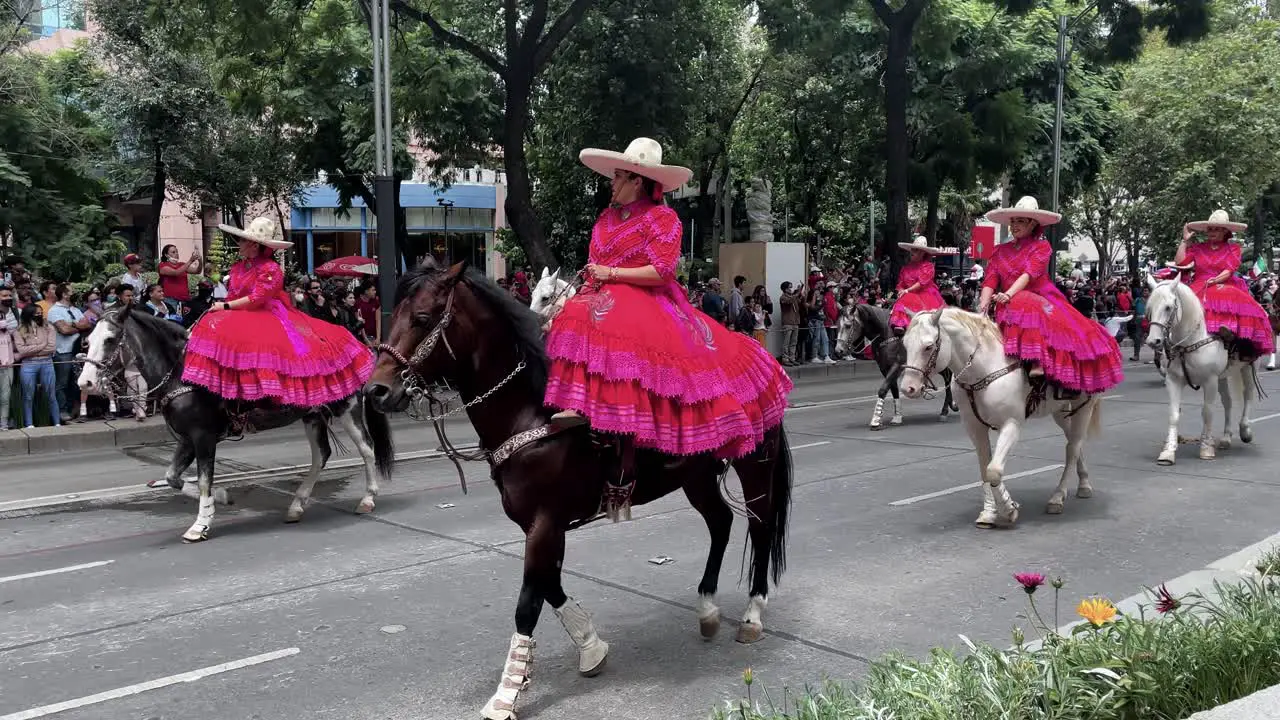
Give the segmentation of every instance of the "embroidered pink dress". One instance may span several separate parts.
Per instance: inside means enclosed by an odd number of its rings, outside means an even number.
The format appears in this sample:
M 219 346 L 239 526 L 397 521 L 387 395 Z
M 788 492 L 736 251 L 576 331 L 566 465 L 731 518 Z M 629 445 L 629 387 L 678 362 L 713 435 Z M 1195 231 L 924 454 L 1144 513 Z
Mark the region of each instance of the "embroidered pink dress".
M 556 316 L 545 342 L 551 365 L 545 399 L 547 406 L 581 412 L 596 430 L 633 436 L 636 445 L 675 455 L 711 453 L 726 459 L 747 455 L 761 443 L 765 431 L 781 423 L 792 383 L 776 360 L 749 336 L 730 331 L 691 306 L 674 275 L 680 252 L 682 225 L 674 210 L 645 199 L 621 208 L 606 208 L 594 226 L 589 251 L 590 263 L 611 267 L 632 268 L 654 265 L 663 279 L 659 286 L 642 286 L 621 282 L 590 283 Z
M 1242 339 L 1251 342 L 1257 354 L 1267 354 L 1275 351 L 1274 337 L 1268 314 L 1251 294 L 1245 281 L 1235 274 L 1243 260 L 1240 246 L 1228 241 L 1214 246 L 1206 241 L 1187 246 L 1185 263 L 1194 263 L 1190 285 L 1204 306 L 1207 331 L 1212 334 L 1224 327 Z M 1208 281 L 1225 270 L 1230 273 L 1223 283 L 1210 285 Z
M 1006 304 L 996 304 L 996 318 L 1004 339 L 1006 356 L 1039 363 L 1050 380 L 1065 388 L 1090 393 L 1099 393 L 1117 385 L 1123 380 L 1122 357 L 1115 339 L 1098 323 L 1081 315 L 1054 284 L 1047 273 L 1052 252 L 1050 243 L 1041 236 L 1020 240 L 1016 239 L 997 246 L 989 263 L 983 286 L 999 292 L 1007 291 L 1024 273 L 1030 276 L 1030 282 Z
M 893 306 L 890 317 L 891 327 L 905 328 L 910 322 L 909 312 L 931 311 L 945 306 L 945 302 L 935 282 L 935 266 L 931 257 L 918 261 L 909 263 L 900 271 L 897 289 L 901 294 Z M 920 283 L 920 288 L 912 292 L 905 291 L 916 283 Z
M 248 297 L 252 301 L 248 307 L 205 313 L 191 331 L 184 362 L 183 382 L 202 386 L 225 399 L 240 400 L 278 399 L 284 405 L 315 407 L 349 397 L 361 388 L 373 372 L 373 354 L 343 327 L 313 318 L 294 308 L 283 288 L 283 274 L 279 265 L 268 257 L 237 262 L 230 271 L 228 301 Z

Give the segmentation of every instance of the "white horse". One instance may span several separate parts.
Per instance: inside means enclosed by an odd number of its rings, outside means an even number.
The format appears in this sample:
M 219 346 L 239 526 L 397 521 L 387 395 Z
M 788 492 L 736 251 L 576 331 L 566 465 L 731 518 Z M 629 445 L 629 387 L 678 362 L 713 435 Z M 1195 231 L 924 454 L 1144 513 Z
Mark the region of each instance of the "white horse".
M 1165 383 L 1169 395 L 1170 407 L 1168 435 L 1156 463 L 1163 465 L 1174 465 L 1179 438 L 1178 433 L 1183 386 L 1203 392 L 1202 421 L 1199 458 L 1206 460 L 1215 459 L 1217 447 L 1228 448 L 1232 441 L 1232 417 L 1236 408 L 1241 409 L 1238 423 L 1240 439 L 1248 444 L 1253 438 L 1250 416 L 1257 381 L 1256 366 L 1232 356 L 1220 338 L 1208 334 L 1202 303 L 1191 289 L 1177 277 L 1161 282 L 1148 278 L 1152 291 L 1146 308 L 1150 327 L 1146 343 L 1158 354 L 1165 353 L 1167 357 Z M 1215 443 L 1212 430 L 1214 407 L 1220 395 L 1219 379 L 1225 377 L 1228 396 L 1224 401 L 1226 425 L 1220 443 Z
M 531 292 L 531 298 L 530 309 L 543 318 L 544 328 L 564 306 L 565 302 L 576 294 L 577 288 L 570 283 L 560 278 L 561 269 L 557 269 L 553 274 L 548 268 L 544 267 L 541 277 Z
M 1101 426 L 1101 396 L 1088 394 L 1069 399 L 1055 399 L 1052 389 L 1028 416 L 1028 401 L 1032 388 L 1018 361 L 1005 357 L 1003 340 L 997 326 L 985 316 L 949 307 L 914 316 L 903 338 L 907 359 L 899 382 L 908 398 L 920 397 L 925 388 L 926 378 L 943 368 L 953 371 L 952 391 L 958 396 L 962 420 L 978 456 L 983 484 L 983 508 L 976 520 L 977 527 L 1012 526 L 1018 518 L 1019 504 L 1014 502 L 1003 483 L 1006 458 L 1020 437 L 1023 423 L 1030 417 L 1052 416 L 1067 438 L 1064 468 L 1058 485 L 1046 505 L 1047 514 L 1061 514 L 1065 500 L 1067 480 L 1074 469 L 1078 477 L 1076 498 L 1090 498 L 1093 492 L 1083 454 L 1085 436 L 1096 436 Z M 990 444 L 989 429 L 998 433 L 994 454 Z

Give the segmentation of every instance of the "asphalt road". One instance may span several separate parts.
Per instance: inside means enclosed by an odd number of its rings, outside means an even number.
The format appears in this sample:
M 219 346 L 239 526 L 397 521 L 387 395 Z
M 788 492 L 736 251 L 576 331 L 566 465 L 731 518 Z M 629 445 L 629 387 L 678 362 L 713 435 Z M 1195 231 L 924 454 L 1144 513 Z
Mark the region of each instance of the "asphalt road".
M 436 458 L 403 462 L 372 516 L 352 515 L 364 481 L 350 468 L 328 471 L 300 525 L 281 524 L 292 482 L 280 468 L 307 460 L 301 434 L 286 431 L 222 447 L 221 472 L 244 472 L 252 484 L 234 489 L 235 507 L 219 507 L 210 542 L 185 546 L 178 538 L 195 517 L 192 499 L 138 487 L 163 473 L 164 447 L 3 461 L 0 479 L 0 574 L 0 720 L 46 717 L 39 708 L 72 701 L 95 702 L 56 713 L 62 719 L 474 718 L 496 685 L 510 633 L 520 574 L 522 534 L 503 516 L 483 466 L 470 466 L 471 493 L 461 494 L 451 465 Z M 1122 597 L 1204 565 L 1275 532 L 1279 419 L 1274 398 L 1255 410 L 1257 441 L 1203 463 L 1187 445 L 1172 469 L 1155 466 L 1167 414 L 1163 388 L 1151 366 L 1136 366 L 1104 410 L 1105 433 L 1086 448 L 1096 493 L 1089 501 L 1070 498 L 1061 517 L 1040 512 L 1056 480 L 1064 442 L 1050 421 L 1030 426 L 1009 465 L 1011 491 L 1024 507 L 1017 529 L 981 531 L 971 524 L 980 509 L 976 462 L 957 419 L 937 421 L 938 400 L 906 402 L 907 425 L 870 432 L 873 378 L 800 386 L 787 421 L 798 462 L 788 572 L 769 599 L 764 642 L 737 646 L 730 627 L 709 644 L 699 640 L 692 603 L 708 543 L 701 519 L 677 495 L 638 510 L 632 523 L 592 525 L 569 536 L 565 588 L 589 610 L 612 651 L 607 671 L 593 680 L 577 677 L 576 654 L 550 611 L 541 616 L 532 688 L 521 698 L 521 718 L 701 718 L 712 706 L 740 696 L 742 669 L 752 666 L 758 691 L 863 673 L 869 660 L 891 650 L 920 654 L 935 644 L 957 646 L 957 634 L 1005 645 L 1026 607 L 1010 573 L 1034 569 L 1066 577 L 1062 621 L 1082 594 Z M 746 590 L 736 584 L 745 525 L 738 519 L 718 598 L 728 620 L 742 615 Z M 400 427 L 400 452 L 430 452 L 436 445 L 421 428 Z M 1189 404 L 1183 414 L 1183 433 L 1198 434 L 1199 412 Z M 24 499 L 50 496 L 54 505 L 23 511 Z M 1272 395 L 1280 393 L 1280 373 L 1263 378 Z

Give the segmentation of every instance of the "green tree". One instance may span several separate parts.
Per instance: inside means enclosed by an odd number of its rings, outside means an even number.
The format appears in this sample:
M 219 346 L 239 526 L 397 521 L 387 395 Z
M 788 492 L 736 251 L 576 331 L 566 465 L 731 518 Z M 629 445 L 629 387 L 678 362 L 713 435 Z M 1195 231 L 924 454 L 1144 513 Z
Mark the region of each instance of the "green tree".
M 23 53 L 0 54 L 0 238 L 5 238 L 44 276 L 68 281 L 91 275 L 120 253 L 121 244 L 112 238 L 109 219 L 100 201 L 106 189 L 91 161 L 100 151 L 109 136 L 79 102 L 96 78 L 82 51 L 71 50 L 47 58 Z
M 1144 222 L 1151 229 L 1150 245 L 1161 257 L 1169 258 L 1180 239 L 1182 224 L 1222 207 L 1239 217 L 1269 192 L 1280 175 L 1280 52 L 1280 21 L 1260 19 L 1215 33 L 1195 45 L 1180 47 L 1153 41 L 1140 60 L 1128 73 L 1123 94 L 1123 126 L 1119 147 L 1112 161 L 1119 184 L 1129 196 L 1142 199 L 1140 206 Z

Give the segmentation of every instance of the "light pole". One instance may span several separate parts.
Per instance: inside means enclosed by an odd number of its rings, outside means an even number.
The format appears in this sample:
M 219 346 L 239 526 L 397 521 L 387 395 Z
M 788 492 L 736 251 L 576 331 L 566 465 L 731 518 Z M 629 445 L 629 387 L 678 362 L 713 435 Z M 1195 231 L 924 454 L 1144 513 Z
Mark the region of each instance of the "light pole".
M 438 198 L 437 203 L 444 211 L 444 236 L 446 251 L 446 262 L 452 263 L 454 259 L 452 256 L 448 233 L 448 220 L 450 210 L 455 206 L 455 202 L 444 198 Z
M 1053 144 L 1052 193 L 1052 211 L 1060 214 L 1060 182 L 1062 133 L 1064 120 L 1064 93 L 1066 72 L 1071 53 L 1067 45 L 1067 37 L 1071 28 L 1097 7 L 1099 0 L 1094 0 L 1072 19 L 1060 14 L 1057 19 L 1057 62 L 1056 103 Z M 1054 248 L 1055 255 L 1063 238 L 1059 237 L 1061 225 L 1054 227 Z
M 395 228 L 395 181 L 393 176 L 394 156 L 390 84 L 391 69 L 390 62 L 391 38 L 389 30 L 389 15 L 388 0 L 372 0 L 371 4 L 370 26 L 372 38 L 372 60 L 374 75 L 375 133 L 376 163 L 374 185 L 378 230 L 379 288 L 382 322 L 382 341 L 386 340 L 390 328 L 396 284 L 397 258 Z

